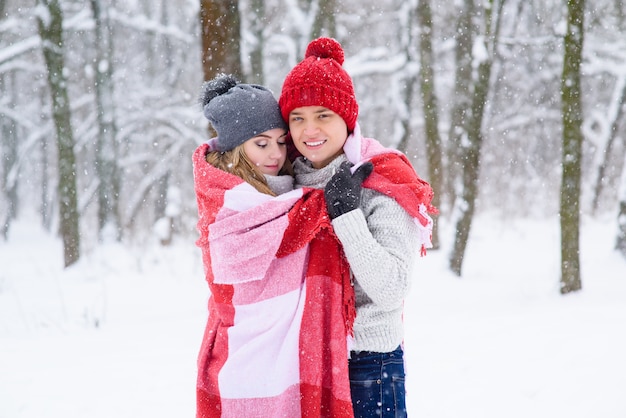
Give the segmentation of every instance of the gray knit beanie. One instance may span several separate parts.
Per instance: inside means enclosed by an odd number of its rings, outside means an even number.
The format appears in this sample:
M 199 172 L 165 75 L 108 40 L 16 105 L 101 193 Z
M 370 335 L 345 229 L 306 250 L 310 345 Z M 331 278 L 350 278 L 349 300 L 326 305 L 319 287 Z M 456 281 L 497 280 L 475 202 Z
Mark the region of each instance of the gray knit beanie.
M 231 75 L 222 74 L 212 80 L 205 82 L 203 85 L 200 99 L 205 117 L 209 120 L 217 133 L 216 150 L 222 152 L 231 150 L 237 146 L 242 144 L 251 138 L 266 131 L 277 128 L 288 130 L 287 126 L 281 115 L 279 106 L 271 91 L 260 85 L 248 84 L 241 84 Z

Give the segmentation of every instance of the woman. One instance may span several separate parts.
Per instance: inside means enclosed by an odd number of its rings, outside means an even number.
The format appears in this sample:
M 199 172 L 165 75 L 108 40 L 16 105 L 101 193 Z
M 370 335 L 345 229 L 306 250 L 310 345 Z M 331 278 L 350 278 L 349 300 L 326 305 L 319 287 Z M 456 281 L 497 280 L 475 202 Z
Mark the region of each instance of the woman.
M 403 352 L 403 302 L 409 289 L 412 266 L 419 248 L 423 254 L 429 245 L 433 222 L 427 214 L 437 212 L 431 205 L 433 193 L 429 185 L 418 177 L 407 158 L 396 150 L 386 149 L 376 140 L 362 137 L 357 123 L 358 109 L 351 78 L 343 68 L 344 53 L 340 44 L 332 38 L 318 38 L 308 45 L 304 60 L 295 66 L 286 77 L 279 100 L 283 118 L 288 121 L 291 137 L 295 146 L 302 156 L 293 162 L 297 189 L 301 187 L 324 189 L 328 211 L 334 231 L 341 242 L 353 276 L 356 301 L 356 318 L 354 322 L 354 338 L 349 361 L 351 393 L 355 417 L 406 417 Z
M 201 98 L 204 114 L 218 133 L 218 137 L 212 139 L 201 148 L 205 150 L 207 162 L 219 169 L 237 175 L 263 193 L 275 195 L 291 190 L 293 184 L 292 169 L 286 153 L 286 143 L 287 127 L 281 116 L 277 111 L 276 101 L 270 91 L 259 85 L 240 84 L 232 75 L 222 75 L 211 81 L 204 84 Z
M 222 76 L 205 84 L 202 99 L 204 113 L 217 132 L 217 136 L 198 147 L 193 156 L 195 188 L 199 213 L 197 245 L 201 248 L 206 277 L 211 293 L 208 305 L 209 315 L 198 359 L 197 402 L 197 417 L 353 417 L 346 360 L 354 303 L 348 268 L 325 211 L 323 191 L 312 189 L 293 190 L 293 177 L 284 174 L 288 169 L 285 141 L 286 127 L 276 101 L 268 90 L 260 86 L 239 84 L 231 76 Z

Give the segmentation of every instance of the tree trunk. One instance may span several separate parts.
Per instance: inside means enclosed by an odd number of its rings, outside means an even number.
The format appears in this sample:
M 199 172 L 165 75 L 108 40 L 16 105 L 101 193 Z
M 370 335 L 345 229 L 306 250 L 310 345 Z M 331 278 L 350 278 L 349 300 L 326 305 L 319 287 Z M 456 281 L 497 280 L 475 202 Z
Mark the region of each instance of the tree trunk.
M 432 16 L 430 0 L 420 0 L 418 3 L 417 14 L 420 30 L 420 89 L 423 105 L 426 142 L 426 148 L 428 159 L 428 179 L 435 193 L 432 203 L 435 207 L 439 208 L 441 204 L 441 196 L 443 180 L 442 159 L 442 147 L 438 127 L 439 122 L 437 98 L 435 92 L 435 76 L 433 68 L 432 37 Z M 435 222 L 432 234 L 433 249 L 439 249 L 439 241 L 437 223 Z
M 619 211 L 617 220 L 618 222 L 618 230 L 615 248 L 626 258 L 626 158 L 625 158 L 621 176 L 619 197 Z
M 249 60 L 250 62 L 250 72 L 247 82 L 264 85 L 265 81 L 263 58 L 264 47 L 265 41 L 264 30 L 267 25 L 267 20 L 265 14 L 265 0 L 251 0 L 250 5 L 250 18 L 251 32 L 254 42 L 251 48 Z
M 618 230 L 615 248 L 626 258 L 626 158 L 625 158 L 622 172 L 620 184 L 619 201 L 619 209 L 617 221 L 618 225 Z
M 243 74 L 240 53 L 240 20 L 238 2 L 227 0 L 200 0 L 200 13 L 202 44 L 202 60 L 204 79 L 209 80 L 214 78 L 220 73 L 227 73 L 232 74 L 240 80 L 243 80 Z
M 417 82 L 417 70 L 419 56 L 418 49 L 419 44 L 415 36 L 416 28 L 419 24 L 417 17 L 416 5 L 409 3 L 404 3 L 399 13 L 408 15 L 406 22 L 406 26 L 400 30 L 410 35 L 402 38 L 403 43 L 402 47 L 406 57 L 406 61 L 399 75 L 400 83 L 402 83 L 401 94 L 402 101 L 397 101 L 397 112 L 401 128 L 401 136 L 397 142 L 396 149 L 409 156 L 409 145 L 412 134 L 412 125 L 414 109 L 413 100 Z
M 113 74 L 113 54 L 112 35 L 106 8 L 102 7 L 101 0 L 90 0 L 95 22 L 96 48 L 96 95 L 98 126 L 96 153 L 96 169 L 99 181 L 98 192 L 98 213 L 99 239 L 103 240 L 103 232 L 107 230 L 112 232 L 116 241 L 121 240 L 121 224 L 118 211 L 119 203 L 120 183 L 119 170 L 117 166 L 118 157 L 117 136 L 117 128 L 115 119 Z
M 609 137 L 606 144 L 606 148 L 603 153 L 604 157 L 602 162 L 598 168 L 598 172 L 596 180 L 592 205 L 592 210 L 594 214 L 600 206 L 600 198 L 604 187 L 606 171 L 609 167 L 610 160 L 613 155 L 613 147 L 616 139 L 620 137 L 618 135 L 619 123 L 623 120 L 624 112 L 624 105 L 626 102 L 626 80 L 621 80 L 622 88 L 616 106 L 610 106 L 610 109 L 615 109 L 615 114 L 610 114 L 611 122 L 611 127 L 609 131 Z
M 463 260 L 473 216 L 475 198 L 471 178 L 478 174 L 478 154 L 470 151 L 477 151 L 477 144 L 469 144 L 470 136 L 468 129 L 472 116 L 471 112 L 472 100 L 472 45 L 475 31 L 472 19 L 474 12 L 474 5 L 473 0 L 464 0 L 457 27 L 455 91 L 456 102 L 452 110 L 449 147 L 449 176 L 454 208 L 457 213 L 453 249 L 450 256 L 449 263 L 450 268 L 456 275 L 461 276 Z M 476 157 L 476 161 L 471 161 L 472 157 Z
M 461 191 L 461 177 L 464 164 L 461 153 L 463 141 L 467 136 L 467 120 L 471 103 L 472 67 L 472 46 L 475 30 L 471 19 L 474 12 L 473 0 L 464 0 L 460 10 L 455 33 L 455 62 L 454 101 L 451 113 L 450 127 L 448 132 L 447 163 L 446 175 L 444 175 L 444 186 L 450 207 L 455 206 L 455 202 Z
M 319 0 L 317 12 L 310 35 L 312 40 L 322 36 L 326 36 L 334 38 L 336 37 L 336 28 L 335 17 L 336 13 L 335 6 L 335 0 Z
M 2 195 L 2 202 L 0 202 L 0 234 L 6 242 L 7 241 L 12 221 L 17 215 L 19 201 L 18 194 L 19 177 L 14 170 L 17 170 L 18 154 L 18 142 L 17 125 L 12 118 L 0 112 L 0 137 L 3 139 L 0 142 L 0 155 L 2 158 L 2 171 L 1 175 Z M 0 91 L 7 92 L 6 94 L 14 95 L 15 89 L 9 89 L 7 85 L 13 84 L 13 74 L 0 74 Z M 15 102 L 9 98 L 9 103 Z
M 580 224 L 580 203 L 582 148 L 583 137 L 581 129 L 582 121 L 582 113 L 580 73 L 584 33 L 584 0 L 569 0 L 567 4 L 568 8 L 568 18 L 567 31 L 564 42 L 564 58 L 561 82 L 562 117 L 563 129 L 562 174 L 560 212 L 561 240 L 561 293 L 564 294 L 581 289 L 579 234 Z
M 64 264 L 66 268 L 79 260 L 80 252 L 79 214 L 77 204 L 76 167 L 74 149 L 74 141 L 70 119 L 70 107 L 67 88 L 67 81 L 64 75 L 63 38 L 62 30 L 63 16 L 58 0 L 38 0 L 38 4 L 46 10 L 48 19 L 43 20 L 42 15 L 38 13 L 38 27 L 43 47 L 43 53 L 47 68 L 47 77 L 49 85 L 52 103 L 52 113 L 57 138 L 59 179 L 58 180 L 58 190 L 60 229 L 64 247 Z
M 11 223 L 16 214 L 17 204 L 17 176 L 10 174 L 17 161 L 17 140 L 16 125 L 13 119 L 0 112 L 0 139 L 0 154 L 2 161 L 0 168 L 2 168 L 1 177 L 1 183 L 3 196 L 0 202 L 0 234 L 6 242 L 8 236 Z M 11 74 L 0 74 L 0 91 L 13 93 L 14 89 L 6 88 L 12 78 Z M 0 0 L 0 16 L 3 16 L 6 5 L 6 1 Z M 13 103 L 13 100 L 9 99 L 9 103 Z
M 42 224 L 43 228 L 47 231 L 50 231 L 52 227 L 53 215 L 55 209 L 53 204 L 49 203 L 54 200 L 55 196 L 51 194 L 50 187 L 50 180 L 48 174 L 50 162 L 49 142 L 44 138 L 41 142 L 41 159 L 40 163 L 41 171 L 41 196 L 39 213 L 41 214 Z
M 167 35 L 163 34 L 156 39 L 160 39 L 162 43 L 162 48 L 165 52 L 163 57 L 164 61 L 165 70 L 167 73 L 167 81 L 168 85 L 173 87 L 176 86 L 181 75 L 174 63 L 177 58 L 176 52 L 172 43 L 171 37 Z M 161 0 L 160 10 L 161 14 L 159 19 L 163 27 L 169 27 L 171 24 L 169 19 L 171 15 L 170 11 L 168 10 L 168 6 L 177 7 L 176 3 L 166 0 Z
M 465 118 L 467 138 L 460 146 L 463 166 L 462 175 L 462 189 L 456 209 L 459 215 L 457 220 L 454 244 L 450 259 L 450 268 L 456 275 L 461 276 L 464 256 L 471 229 L 479 189 L 478 184 L 480 169 L 480 156 L 483 139 L 482 128 L 485 107 L 489 93 L 492 67 L 499 34 L 499 24 L 503 6 L 503 0 L 499 2 L 494 19 L 494 0 L 490 0 L 488 5 L 484 8 L 485 18 L 485 56 L 479 63 L 476 78 L 473 82 L 473 93 L 471 97 L 471 114 Z

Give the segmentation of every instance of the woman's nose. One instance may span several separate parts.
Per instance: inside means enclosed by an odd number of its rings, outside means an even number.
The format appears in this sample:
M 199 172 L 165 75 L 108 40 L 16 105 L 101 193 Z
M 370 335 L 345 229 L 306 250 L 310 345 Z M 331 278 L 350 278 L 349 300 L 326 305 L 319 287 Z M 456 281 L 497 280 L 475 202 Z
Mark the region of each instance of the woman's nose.
M 270 153 L 270 158 L 279 158 L 282 156 L 282 152 L 279 145 L 277 144 L 275 144 L 271 146 Z

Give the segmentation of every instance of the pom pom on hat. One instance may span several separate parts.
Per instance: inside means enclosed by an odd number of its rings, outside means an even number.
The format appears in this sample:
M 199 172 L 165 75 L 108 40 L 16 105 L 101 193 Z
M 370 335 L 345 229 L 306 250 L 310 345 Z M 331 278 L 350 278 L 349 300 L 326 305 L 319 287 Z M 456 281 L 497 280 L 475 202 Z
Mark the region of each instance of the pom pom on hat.
M 220 95 L 224 94 L 234 87 L 239 83 L 233 75 L 224 74 L 219 76 L 212 80 L 206 82 L 203 86 L 201 93 L 200 101 L 203 107 L 204 108 L 211 100 Z
M 231 150 L 257 135 L 269 130 L 277 128 L 287 130 L 287 126 L 281 115 L 277 102 L 270 90 L 260 85 L 248 84 L 240 84 L 234 76 L 223 74 L 203 84 L 200 96 L 200 102 L 203 107 L 203 113 L 217 132 L 216 145 L 216 151 L 222 152 Z
M 283 118 L 287 121 L 291 111 L 298 107 L 311 106 L 323 106 L 333 111 L 342 117 L 351 133 L 354 129 L 358 115 L 358 107 L 351 78 L 342 67 L 345 58 L 344 51 L 340 43 L 332 38 L 323 37 L 311 41 L 307 47 L 304 60 L 295 66 L 285 78 L 279 102 Z
M 305 53 L 305 58 L 312 57 L 332 59 L 338 62 L 339 65 L 343 65 L 345 57 L 344 51 L 338 41 L 332 38 L 319 38 L 311 42 L 310 42 Z

